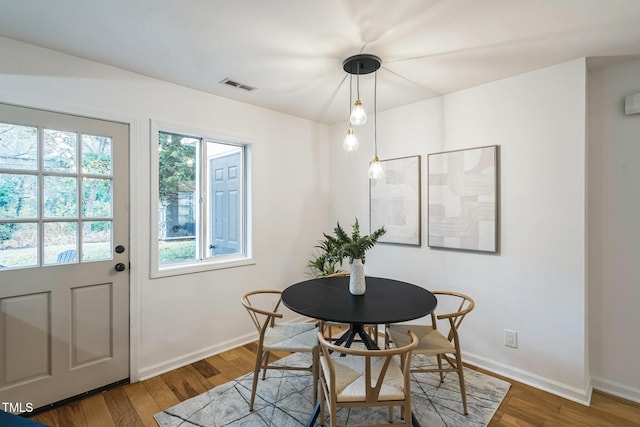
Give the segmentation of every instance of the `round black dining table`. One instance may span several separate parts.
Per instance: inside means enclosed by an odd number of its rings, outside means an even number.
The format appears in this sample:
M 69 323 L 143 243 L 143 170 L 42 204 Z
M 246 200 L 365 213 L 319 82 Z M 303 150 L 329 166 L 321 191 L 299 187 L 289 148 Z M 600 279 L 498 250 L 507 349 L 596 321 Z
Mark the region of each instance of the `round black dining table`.
M 331 277 L 311 279 L 291 285 L 284 290 L 281 295 L 282 303 L 290 310 L 318 320 L 331 321 L 350 324 L 350 328 L 335 343 L 350 346 L 355 336 L 359 336 L 368 349 L 378 349 L 377 343 L 364 331 L 364 324 L 384 324 L 401 322 L 416 319 L 430 314 L 437 307 L 437 299 L 431 292 L 417 285 L 392 279 L 366 276 L 366 292 L 362 295 L 352 295 L 349 291 L 349 276 L 335 276 Z M 319 404 L 317 404 L 306 426 L 309 427 L 314 425 L 319 413 Z M 414 427 L 419 427 L 420 424 L 412 413 L 412 423 Z
M 359 336 L 369 349 L 374 349 L 378 346 L 364 330 L 364 324 L 385 324 L 401 322 L 420 318 L 430 313 L 436 308 L 437 299 L 431 292 L 417 285 L 392 279 L 366 276 L 366 292 L 362 295 L 352 295 L 349 291 L 349 276 L 336 276 L 332 277 L 311 279 L 291 285 L 282 292 L 282 301 L 285 306 L 295 312 L 316 319 L 350 324 L 350 328 L 336 343 L 349 346 L 355 337 Z

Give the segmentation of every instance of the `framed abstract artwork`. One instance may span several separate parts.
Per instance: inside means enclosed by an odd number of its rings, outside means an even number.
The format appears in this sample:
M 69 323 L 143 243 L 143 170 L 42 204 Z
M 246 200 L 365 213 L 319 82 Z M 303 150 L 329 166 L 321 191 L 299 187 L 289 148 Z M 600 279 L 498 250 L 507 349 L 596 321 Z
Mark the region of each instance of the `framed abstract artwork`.
M 384 178 L 370 181 L 370 225 L 372 231 L 384 226 L 387 232 L 377 241 L 381 243 L 388 243 L 421 246 L 421 187 L 420 182 L 421 156 L 413 156 L 380 161 L 384 170 Z
M 428 154 L 428 246 L 432 247 L 498 253 L 498 146 L 490 146 Z

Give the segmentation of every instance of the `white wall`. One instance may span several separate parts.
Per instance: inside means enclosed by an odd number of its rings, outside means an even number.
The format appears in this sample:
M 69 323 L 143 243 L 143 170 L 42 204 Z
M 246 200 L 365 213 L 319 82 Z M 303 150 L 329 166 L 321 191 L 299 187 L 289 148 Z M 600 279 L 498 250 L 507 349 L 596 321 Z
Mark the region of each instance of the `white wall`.
M 251 106 L 4 38 L 0 38 L 0 102 L 11 103 L 131 123 L 131 270 L 134 354 L 132 360 L 133 378 L 144 377 L 196 360 L 255 338 L 255 329 L 240 302 L 240 296 L 246 291 L 258 288 L 282 288 L 305 277 L 305 267 L 316 241 L 329 223 L 327 171 L 328 154 L 322 143 L 326 138 L 327 128 L 312 122 Z M 253 143 L 253 252 L 255 265 L 153 280 L 149 280 L 149 157 L 149 119 L 181 124 L 195 128 L 209 130 L 213 136 L 225 136 Z
M 477 304 L 462 328 L 463 350 L 467 361 L 580 402 L 589 401 L 590 391 L 586 362 L 585 219 L 585 96 L 586 72 L 584 60 L 577 60 L 382 113 L 378 116 L 379 154 L 382 159 L 418 154 L 422 156 L 422 248 L 378 244 L 368 256 L 365 273 L 409 280 L 430 289 L 457 290 L 471 295 Z M 430 249 L 426 245 L 426 161 L 428 153 L 499 144 L 500 170 L 500 255 Z M 332 126 L 332 173 L 331 190 L 334 203 L 331 218 L 348 225 L 356 215 L 368 226 L 368 183 L 365 169 L 373 151 L 372 141 L 364 142 L 370 129 L 362 130 L 360 151 L 355 155 L 342 152 L 341 145 L 345 124 Z M 519 348 L 514 349 L 503 346 L 503 329 L 517 330 Z
M 589 134 L 588 143 L 588 164 L 589 172 L 588 189 L 589 295 L 590 367 L 594 387 L 633 400 L 640 402 L 640 318 L 640 302 L 640 223 L 638 213 L 640 209 L 640 169 L 636 166 L 640 155 L 640 115 L 625 116 L 624 111 L 624 99 L 627 95 L 640 92 L 640 59 L 590 71 L 588 77 Z
M 238 301 L 242 292 L 259 287 L 283 287 L 304 277 L 304 268 L 317 239 L 337 220 L 348 226 L 357 215 L 365 229 L 369 225 L 367 164 L 373 154 L 371 125 L 359 133 L 362 148 L 356 153 L 345 154 L 341 148 L 346 125 L 324 126 L 0 37 L 0 101 L 131 123 L 131 203 L 134 378 L 149 376 L 252 339 L 253 328 Z M 420 154 L 422 158 L 422 248 L 379 245 L 367 256 L 367 273 L 406 279 L 430 288 L 456 289 L 473 295 L 477 304 L 462 330 L 467 360 L 578 401 L 588 401 L 589 387 L 586 358 L 585 223 L 585 63 L 578 60 L 378 114 L 379 156 L 384 159 Z M 639 298 L 638 233 L 638 173 L 630 162 L 638 157 L 639 116 L 623 117 L 619 111 L 622 95 L 639 88 L 640 63 L 636 62 L 590 73 L 589 203 L 589 324 L 592 374 L 597 387 L 640 401 L 637 361 L 640 357 L 638 303 Z M 149 119 L 181 123 L 254 143 L 254 266 L 152 280 L 148 277 L 149 208 Z M 437 250 L 426 247 L 426 157 L 429 152 L 499 144 L 501 167 L 500 191 L 501 253 L 494 255 Z M 505 327 L 519 332 L 519 349 L 504 348 L 501 337 Z

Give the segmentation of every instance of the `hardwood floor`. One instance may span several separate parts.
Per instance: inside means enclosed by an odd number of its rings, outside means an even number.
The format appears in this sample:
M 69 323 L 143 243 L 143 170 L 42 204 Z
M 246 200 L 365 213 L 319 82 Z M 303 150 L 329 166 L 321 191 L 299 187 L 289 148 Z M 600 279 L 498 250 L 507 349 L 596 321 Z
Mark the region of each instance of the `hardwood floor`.
M 180 402 L 202 393 L 213 387 L 250 372 L 253 368 L 256 346 L 254 342 L 141 382 L 122 386 L 37 415 L 31 419 L 55 427 L 70 427 L 157 426 L 153 415 Z M 489 425 L 490 427 L 559 426 L 608 426 L 615 427 L 640 426 L 640 405 L 599 392 L 594 392 L 590 408 L 505 378 L 513 385 Z

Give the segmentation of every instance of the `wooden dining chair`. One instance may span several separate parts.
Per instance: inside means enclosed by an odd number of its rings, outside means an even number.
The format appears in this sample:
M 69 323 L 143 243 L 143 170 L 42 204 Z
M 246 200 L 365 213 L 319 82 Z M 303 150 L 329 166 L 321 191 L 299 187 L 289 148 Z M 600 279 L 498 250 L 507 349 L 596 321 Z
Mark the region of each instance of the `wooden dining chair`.
M 444 382 L 444 372 L 456 372 L 458 376 L 464 413 L 468 414 L 465 389 L 463 365 L 461 357 L 460 341 L 458 332 L 461 324 L 465 317 L 475 306 L 473 299 L 466 295 L 460 293 L 448 291 L 431 291 L 438 299 L 438 307 L 454 308 L 442 314 L 431 313 L 431 325 L 423 325 L 401 324 L 387 326 L 386 331 L 387 335 L 396 346 L 402 347 L 412 340 L 407 331 L 413 332 L 418 338 L 418 346 L 413 350 L 413 354 L 424 354 L 436 356 L 438 368 L 414 367 L 410 369 L 412 373 L 439 372 L 441 382 Z M 447 320 L 450 328 L 445 336 L 438 327 L 437 320 Z M 443 368 L 443 360 L 448 363 Z
M 318 340 L 321 348 L 320 363 L 320 415 L 321 425 L 324 425 L 325 415 L 325 402 L 330 410 L 329 418 L 331 427 L 338 427 L 337 408 L 369 407 L 388 407 L 388 421 L 383 424 L 372 424 L 372 426 L 411 426 L 412 421 L 411 410 L 411 394 L 409 369 L 411 353 L 418 343 L 418 339 L 413 332 L 408 331 L 409 342 L 401 347 L 378 350 L 369 350 L 357 348 L 348 348 L 336 345 L 326 340 L 322 332 L 318 332 Z M 394 407 L 400 407 L 400 416 L 402 422 L 393 422 L 393 411 Z M 344 354 L 347 357 L 336 357 Z
M 319 329 L 315 323 L 277 323 L 275 319 L 280 319 L 284 316 L 278 312 L 281 302 L 281 290 L 254 290 L 243 295 L 240 302 L 246 308 L 259 334 L 249 410 L 253 411 L 259 371 L 263 370 L 262 378 L 265 379 L 267 369 L 286 370 L 302 370 L 311 371 L 313 378 L 313 402 L 317 402 L 318 380 L 318 366 L 319 350 L 317 336 Z M 269 359 L 271 351 L 311 353 L 312 357 L 312 362 L 310 367 L 302 366 L 278 365 L 269 363 Z M 264 308 L 270 301 L 273 306 L 268 308 Z

